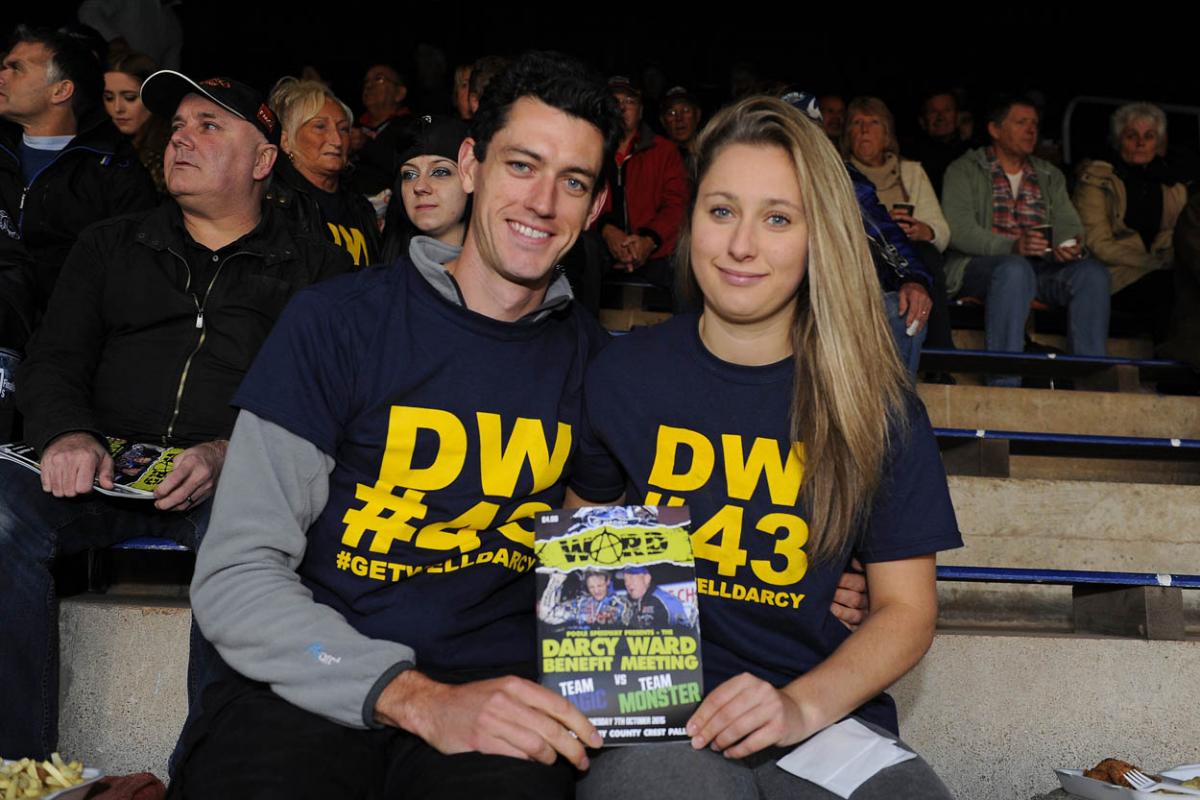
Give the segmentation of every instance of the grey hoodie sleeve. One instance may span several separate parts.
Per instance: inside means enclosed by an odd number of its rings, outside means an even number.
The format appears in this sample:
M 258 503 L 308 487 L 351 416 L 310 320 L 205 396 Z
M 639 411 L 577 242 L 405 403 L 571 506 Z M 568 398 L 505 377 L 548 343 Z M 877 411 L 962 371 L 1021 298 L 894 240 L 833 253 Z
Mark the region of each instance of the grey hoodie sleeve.
M 238 417 L 215 498 L 209 527 L 198 555 L 191 591 L 192 609 L 203 633 L 232 667 L 248 678 L 268 683 L 279 696 L 299 707 L 352 728 L 379 727 L 373 718 L 375 702 L 383 689 L 399 672 L 414 666 L 415 652 L 405 644 L 368 638 L 353 628 L 338 611 L 315 601 L 295 572 L 306 551 L 308 529 L 328 500 L 328 478 L 335 461 L 310 442 L 243 409 Z

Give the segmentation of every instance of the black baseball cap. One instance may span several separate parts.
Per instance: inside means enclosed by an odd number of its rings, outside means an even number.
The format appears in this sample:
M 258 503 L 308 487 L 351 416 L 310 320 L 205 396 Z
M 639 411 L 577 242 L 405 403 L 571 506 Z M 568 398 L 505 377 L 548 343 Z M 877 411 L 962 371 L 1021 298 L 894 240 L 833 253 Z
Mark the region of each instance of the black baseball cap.
M 149 76 L 144 82 L 141 89 L 142 103 L 152 112 L 166 119 L 172 118 L 184 97 L 189 94 L 199 94 L 253 125 L 261 131 L 270 143 L 279 145 L 281 127 L 276 114 L 270 109 L 262 95 L 247 85 L 232 79 L 223 77 L 214 77 L 197 82 L 174 70 L 161 70 Z
M 406 129 L 403 133 L 397 148 L 400 154 L 397 160 L 401 163 L 418 156 L 432 155 L 457 161 L 460 146 L 468 134 L 468 125 L 456 117 L 437 115 L 424 115 L 406 123 Z

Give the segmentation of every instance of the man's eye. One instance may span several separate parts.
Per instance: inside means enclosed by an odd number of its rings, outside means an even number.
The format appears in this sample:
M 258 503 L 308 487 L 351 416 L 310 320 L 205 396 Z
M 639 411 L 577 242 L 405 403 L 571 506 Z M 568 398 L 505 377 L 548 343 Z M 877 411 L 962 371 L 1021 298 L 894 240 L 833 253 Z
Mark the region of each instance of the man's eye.
M 567 178 L 566 182 L 569 190 L 582 193 L 587 191 L 589 187 L 584 181 L 578 178 L 570 177 L 572 178 Z
M 529 172 L 533 169 L 528 163 L 521 161 L 510 161 L 508 164 L 510 168 L 515 172 L 524 174 Z

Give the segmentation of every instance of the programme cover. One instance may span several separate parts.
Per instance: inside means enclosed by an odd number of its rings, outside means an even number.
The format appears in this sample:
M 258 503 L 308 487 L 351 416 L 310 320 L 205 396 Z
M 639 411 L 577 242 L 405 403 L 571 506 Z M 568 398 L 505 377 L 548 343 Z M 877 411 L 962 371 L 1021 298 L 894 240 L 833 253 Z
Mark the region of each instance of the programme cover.
M 154 499 L 153 490 L 172 471 L 175 457 L 184 449 L 177 447 L 170 448 L 148 443 L 134 443 L 117 437 L 106 437 L 108 448 L 114 462 L 113 489 L 105 489 L 94 483 L 95 490 L 106 495 L 134 499 Z M 40 474 L 41 470 L 34 448 L 26 443 L 15 442 L 0 446 L 0 458 L 12 461 Z
M 687 507 L 592 507 L 538 513 L 536 520 L 539 670 L 542 684 L 570 700 L 587 715 L 609 745 L 687 739 L 684 725 L 702 698 L 702 671 L 693 556 L 690 539 L 690 516 Z

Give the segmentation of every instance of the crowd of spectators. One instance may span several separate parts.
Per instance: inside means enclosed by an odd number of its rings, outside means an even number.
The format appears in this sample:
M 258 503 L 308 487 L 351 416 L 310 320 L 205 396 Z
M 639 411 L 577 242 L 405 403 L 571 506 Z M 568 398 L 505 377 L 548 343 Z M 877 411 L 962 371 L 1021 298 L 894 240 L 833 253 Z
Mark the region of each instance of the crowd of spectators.
M 435 270 L 468 247 L 468 224 L 492 210 L 474 208 L 473 193 L 514 178 L 489 162 L 488 139 L 510 123 L 482 101 L 491 83 L 509 75 L 510 60 L 493 55 L 454 68 L 447 115 L 409 106 L 407 78 L 393 63 L 364 64 L 359 114 L 318 77 L 281 77 L 268 95 L 225 76 L 198 81 L 158 66 L 179 61 L 169 46 L 153 57 L 130 50 L 120 36 L 79 27 L 55 31 L 18 27 L 0 68 L 0 365 L 21 364 L 15 380 L 18 415 L 0 405 L 0 440 L 22 435 L 43 460 L 41 476 L 0 461 L 0 590 L 6 611 L 0 618 L 0 708 L 6 708 L 0 753 L 45 755 L 57 737 L 57 636 L 52 564 L 60 555 L 151 532 L 196 546 L 203 536 L 235 418 L 230 402 L 291 297 L 312 282 L 412 256 L 413 269 Z M 772 93 L 805 112 L 837 149 L 852 179 L 894 336 L 909 372 L 915 372 L 921 344 L 951 349 L 950 303 L 983 304 L 986 348 L 1023 352 L 1031 304 L 1065 309 L 1070 353 L 1105 355 L 1112 308 L 1139 318 L 1163 355 L 1200 363 L 1200 205 L 1187 178 L 1166 161 L 1167 123 L 1163 110 L 1145 102 L 1123 105 L 1111 115 L 1111 156 L 1067 166 L 1039 158 L 1040 102 L 1018 94 L 995 99 L 972 140 L 959 93 L 938 87 L 905 112 L 917 119 L 920 134 L 901 148 L 894 113 L 879 97 L 802 92 L 782 85 Z M 682 84 L 652 94 L 637 79 L 614 74 L 606 87 L 620 114 L 597 170 L 563 166 L 585 231 L 558 255 L 565 278 L 546 295 L 547 306 L 522 310 L 533 319 L 562 305 L 569 281 L 581 306 L 595 312 L 602 282 L 640 280 L 673 290 L 700 130 L 715 111 Z M 93 482 L 111 489 L 113 466 L 106 435 L 181 447 L 173 473 L 141 508 L 93 493 Z M 503 154 L 509 174 L 567 157 L 516 149 Z M 217 658 L 198 634 L 193 636 L 193 693 Z M 559 233 L 513 220 L 533 250 Z M 434 290 L 475 308 L 453 279 Z M 1017 385 L 1019 378 L 996 374 L 995 385 Z M 314 449 L 312 468 L 331 470 Z M 255 435 L 276 435 L 264 419 Z

